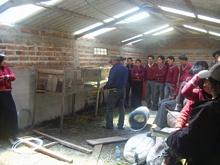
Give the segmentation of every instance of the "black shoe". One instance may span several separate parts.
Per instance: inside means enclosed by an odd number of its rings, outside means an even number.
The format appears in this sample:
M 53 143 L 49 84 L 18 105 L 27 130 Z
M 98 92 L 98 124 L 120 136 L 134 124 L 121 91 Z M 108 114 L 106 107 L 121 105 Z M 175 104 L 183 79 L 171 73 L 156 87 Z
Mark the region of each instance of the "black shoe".
M 113 129 L 113 127 L 108 127 L 104 125 L 103 124 L 102 128 L 107 129 Z

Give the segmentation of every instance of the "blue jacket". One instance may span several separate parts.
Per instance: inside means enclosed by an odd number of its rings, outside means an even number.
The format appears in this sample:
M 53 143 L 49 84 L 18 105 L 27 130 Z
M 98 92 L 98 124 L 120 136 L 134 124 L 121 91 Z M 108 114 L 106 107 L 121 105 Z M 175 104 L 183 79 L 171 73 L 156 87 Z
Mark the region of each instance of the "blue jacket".
M 108 81 L 104 87 L 103 88 L 103 89 L 120 88 L 124 88 L 126 85 L 128 77 L 128 69 L 126 67 L 119 63 L 114 64 L 110 70 L 109 74 Z

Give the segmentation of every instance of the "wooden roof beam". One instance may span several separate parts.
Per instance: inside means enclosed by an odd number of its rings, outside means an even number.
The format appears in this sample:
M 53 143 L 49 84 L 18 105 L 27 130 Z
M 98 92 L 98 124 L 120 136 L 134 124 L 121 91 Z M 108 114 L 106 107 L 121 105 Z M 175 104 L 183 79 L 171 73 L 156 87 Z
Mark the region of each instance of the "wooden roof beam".
M 192 5 L 191 0 L 185 0 L 185 1 L 193 13 L 196 17 L 197 20 L 198 17 L 198 13 L 194 6 Z

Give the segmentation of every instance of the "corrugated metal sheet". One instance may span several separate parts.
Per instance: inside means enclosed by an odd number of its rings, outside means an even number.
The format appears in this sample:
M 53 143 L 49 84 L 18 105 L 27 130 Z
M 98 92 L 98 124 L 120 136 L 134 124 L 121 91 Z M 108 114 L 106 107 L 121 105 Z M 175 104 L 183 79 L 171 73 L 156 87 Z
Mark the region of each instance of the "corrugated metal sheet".
M 185 29 L 182 25 L 187 23 L 191 25 L 202 27 L 220 33 L 220 26 L 207 23 L 199 23 L 190 19 L 178 18 L 178 16 L 168 16 L 162 13 L 158 12 L 152 12 L 151 8 L 161 11 L 157 5 L 180 9 L 190 12 L 197 12 L 199 14 L 210 16 L 220 19 L 220 1 L 218 0 L 206 1 L 208 0 L 188 0 L 187 4 L 187 0 L 60 0 L 60 3 L 54 6 L 48 6 L 41 12 L 23 21 L 18 23 L 18 25 L 31 27 L 39 29 L 52 30 L 69 33 L 72 33 L 86 27 L 101 21 L 135 7 L 151 7 L 149 11 L 150 17 L 145 18 L 142 20 L 134 23 L 124 24 L 119 24 L 115 25 L 118 29 L 112 31 L 101 35 L 96 38 L 99 38 L 119 42 L 119 41 L 132 37 L 136 35 L 141 34 L 151 29 L 167 24 L 167 23 L 174 27 L 174 31 L 171 31 L 172 35 L 177 34 L 181 35 L 185 33 L 191 33 L 191 31 Z M 192 7 L 196 10 L 192 11 Z M 141 41 L 147 43 L 146 38 L 145 41 Z M 190 7 L 189 2 L 192 5 Z

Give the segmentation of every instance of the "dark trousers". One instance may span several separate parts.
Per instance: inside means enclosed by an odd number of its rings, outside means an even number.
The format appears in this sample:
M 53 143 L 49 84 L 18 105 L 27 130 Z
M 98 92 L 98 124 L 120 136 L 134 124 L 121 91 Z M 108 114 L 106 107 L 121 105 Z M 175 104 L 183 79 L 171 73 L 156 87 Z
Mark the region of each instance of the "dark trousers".
M 11 92 L 8 92 L 0 91 L 0 135 L 1 137 L 16 136 L 18 133 L 18 129 L 17 114 L 16 107 L 13 98 L 11 94 Z
M 144 82 L 140 81 L 132 81 L 132 95 L 131 99 L 132 107 L 134 108 L 138 108 L 136 107 L 142 106 L 142 95 L 143 85 L 142 83 Z
M 131 87 L 131 82 L 127 82 L 126 87 L 126 92 L 125 101 L 125 105 L 128 106 L 129 104 L 129 99 Z
M 111 128 L 113 128 L 113 110 L 117 104 L 119 111 L 119 115 L 118 124 L 118 128 L 122 128 L 124 125 L 124 120 L 125 112 L 124 105 L 125 89 L 123 88 L 119 88 L 121 89 L 110 90 L 108 96 L 107 102 L 106 119 L 106 127 Z

